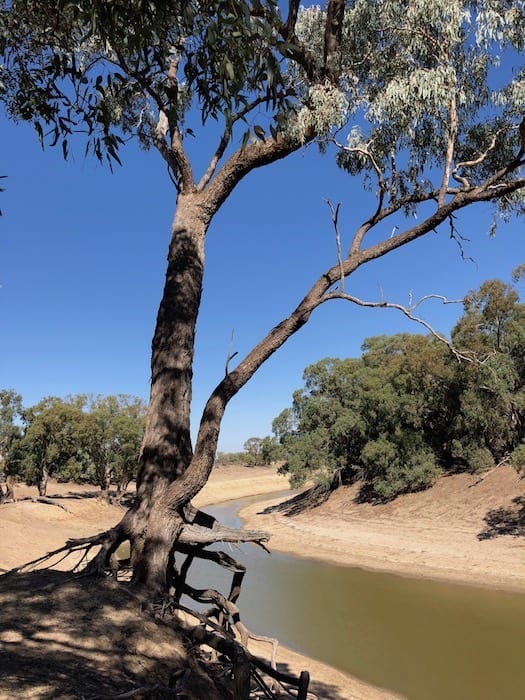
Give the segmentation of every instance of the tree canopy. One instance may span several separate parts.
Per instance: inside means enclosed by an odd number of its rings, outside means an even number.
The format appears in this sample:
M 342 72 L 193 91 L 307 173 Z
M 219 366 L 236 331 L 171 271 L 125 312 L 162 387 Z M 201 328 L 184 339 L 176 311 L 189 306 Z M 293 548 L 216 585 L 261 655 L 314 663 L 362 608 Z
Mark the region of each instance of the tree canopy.
M 23 408 L 21 397 L 12 390 L 1 390 L 2 406 L 0 433 L 4 447 L 2 465 L 6 473 L 23 479 L 29 484 L 37 485 L 41 496 L 45 496 L 49 477 L 75 481 L 84 480 L 97 484 L 106 493 L 112 484 L 116 484 L 119 492 L 123 491 L 131 480 L 136 478 L 141 442 L 143 438 L 146 408 L 143 402 L 136 397 L 124 396 L 87 397 L 83 395 L 71 396 L 66 398 L 48 397 L 29 407 Z
M 337 470 L 347 480 L 363 479 L 364 492 L 376 498 L 389 499 L 401 493 L 428 487 L 440 471 L 462 470 L 481 471 L 509 458 L 525 439 L 525 377 L 523 361 L 524 350 L 525 309 L 515 288 L 498 280 L 489 280 L 466 297 L 463 315 L 451 332 L 455 349 L 461 348 L 463 359 L 459 362 L 446 345 L 433 336 L 403 334 L 370 338 L 363 343 L 363 355 L 357 359 L 323 359 L 304 371 L 304 388 L 294 393 L 292 408 L 284 410 L 274 421 L 274 430 L 280 441 L 287 461 L 282 470 L 290 474 L 292 485 L 301 485 L 311 478 L 329 483 Z

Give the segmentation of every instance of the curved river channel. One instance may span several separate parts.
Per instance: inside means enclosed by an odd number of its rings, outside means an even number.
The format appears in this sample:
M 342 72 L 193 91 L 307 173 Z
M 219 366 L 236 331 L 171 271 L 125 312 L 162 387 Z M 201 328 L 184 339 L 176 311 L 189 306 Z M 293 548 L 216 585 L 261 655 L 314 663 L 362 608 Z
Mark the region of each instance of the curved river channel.
M 246 565 L 248 570 L 239 601 L 242 620 L 254 632 L 275 637 L 284 645 L 349 673 L 367 682 L 399 692 L 410 700 L 523 700 L 525 696 L 525 595 L 428 581 L 337 566 L 278 553 L 267 554 L 253 545 L 244 545 L 231 551 L 232 556 Z M 217 586 L 227 594 L 230 578 L 215 566 L 199 562 L 188 582 L 198 587 Z M 254 497 L 203 509 L 225 524 L 239 526 L 238 512 L 244 505 L 264 498 Z

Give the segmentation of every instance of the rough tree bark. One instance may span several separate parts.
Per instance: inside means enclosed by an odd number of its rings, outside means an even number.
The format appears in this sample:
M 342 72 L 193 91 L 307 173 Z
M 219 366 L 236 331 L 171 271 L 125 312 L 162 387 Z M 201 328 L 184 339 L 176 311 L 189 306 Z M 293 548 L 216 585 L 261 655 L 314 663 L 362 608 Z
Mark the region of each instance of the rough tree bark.
M 38 481 L 38 491 L 40 497 L 45 497 L 46 495 L 48 482 L 50 477 L 50 473 L 48 467 L 44 466 Z

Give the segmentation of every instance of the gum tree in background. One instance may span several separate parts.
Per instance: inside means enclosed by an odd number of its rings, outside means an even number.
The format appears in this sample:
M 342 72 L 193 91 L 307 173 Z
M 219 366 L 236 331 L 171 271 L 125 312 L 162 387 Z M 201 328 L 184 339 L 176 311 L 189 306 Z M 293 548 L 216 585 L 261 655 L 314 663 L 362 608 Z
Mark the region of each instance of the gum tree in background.
M 455 215 L 465 207 L 491 201 L 504 216 L 523 212 L 523 115 L 525 108 L 525 72 L 518 60 L 525 36 L 523 2 L 434 0 L 328 1 L 323 8 L 302 9 L 292 0 L 284 12 L 271 0 L 213 0 L 208 3 L 168 1 L 87 2 L 15 0 L 1 4 L 0 26 L 3 56 L 1 97 L 9 117 L 32 122 L 42 142 L 62 147 L 65 156 L 77 131 L 87 132 L 87 150 L 102 160 L 117 161 L 123 140 L 131 135 L 159 153 L 159 166 L 167 169 L 177 196 L 164 287 L 152 344 L 150 400 L 134 505 L 114 529 L 96 540 L 102 546 L 93 566 L 106 567 L 110 556 L 125 539 L 132 542 L 133 583 L 151 594 L 165 592 L 174 582 L 173 552 L 182 544 L 228 539 L 261 541 L 263 533 L 230 532 L 215 523 L 204 535 L 199 516 L 189 503 L 206 483 L 213 465 L 222 418 L 229 400 L 246 384 L 262 364 L 300 329 L 321 304 L 336 298 L 364 304 L 350 293 L 350 276 L 360 267 L 442 227 L 459 241 Z M 340 249 L 331 268 L 323 270 L 289 314 L 235 365 L 231 360 L 205 406 L 194 446 L 190 438 L 190 408 L 196 320 L 200 306 L 204 265 L 204 243 L 213 219 L 240 181 L 255 169 L 274 163 L 315 141 L 334 155 L 358 188 L 364 184 L 376 194 L 376 204 L 353 235 L 349 250 Z M 186 147 L 194 136 L 209 147 L 209 163 L 202 173 L 195 172 Z M 514 69 L 497 71 L 499 55 L 512 56 Z M 332 207 L 334 234 L 339 245 L 338 207 Z
M 136 477 L 141 443 L 143 439 L 146 408 L 143 402 L 136 397 L 124 395 L 100 396 L 90 401 L 89 416 L 93 426 L 88 448 L 89 462 L 87 472 L 100 487 L 105 496 L 109 499 L 109 490 L 112 483 L 116 483 L 119 496 L 125 491 L 130 481 Z
M 459 363 L 443 342 L 432 335 L 399 334 L 365 339 L 361 358 L 324 359 L 306 368 L 303 375 L 304 387 L 294 392 L 292 407 L 286 409 L 274 420 L 273 428 L 281 443 L 284 462 L 281 470 L 289 474 L 292 487 L 302 486 L 312 478 L 319 483 L 309 493 L 278 508 L 290 513 L 328 497 L 331 490 L 343 483 L 362 482 L 361 497 L 388 500 L 402 493 L 428 488 L 440 472 L 464 470 L 478 472 L 506 463 L 525 438 L 525 309 L 514 286 L 498 280 L 488 280 L 464 300 L 465 313 L 452 330 L 452 342 L 469 361 Z M 515 282 L 522 274 L 518 268 Z
M 18 470 L 27 483 L 35 484 L 41 497 L 46 497 L 49 478 L 58 475 L 79 476 L 89 463 L 88 448 L 93 432 L 93 421 L 82 411 L 83 397 L 78 400 L 63 400 L 57 397 L 47 397 L 23 412 L 25 430 L 18 444 L 19 461 Z
M 21 435 L 21 431 L 20 422 L 22 414 L 22 397 L 13 390 L 4 389 L 0 389 L 0 480 L 5 482 L 5 491 L 0 484 L 0 499 L 4 497 L 9 500 L 14 497 L 12 480 L 13 464 L 13 447 Z

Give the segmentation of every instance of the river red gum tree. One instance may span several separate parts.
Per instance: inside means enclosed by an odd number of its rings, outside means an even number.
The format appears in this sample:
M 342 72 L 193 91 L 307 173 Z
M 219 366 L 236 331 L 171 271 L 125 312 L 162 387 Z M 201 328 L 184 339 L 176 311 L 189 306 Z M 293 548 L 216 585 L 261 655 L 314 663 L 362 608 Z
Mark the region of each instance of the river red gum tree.
M 177 193 L 164 286 L 152 346 L 150 401 L 134 504 L 114 529 L 85 543 L 101 545 L 90 565 L 96 571 L 109 567 L 119 544 L 131 541 L 133 581 L 149 597 L 164 594 L 177 585 L 174 551 L 217 541 L 265 541 L 266 534 L 226 528 L 196 511 L 190 503 L 207 481 L 214 462 L 221 423 L 227 404 L 264 362 L 307 322 L 315 308 L 334 297 L 364 303 L 344 290 L 344 283 L 356 269 L 445 225 L 455 236 L 455 213 L 468 206 L 493 200 L 508 211 L 523 211 L 522 151 L 518 151 L 518 127 L 523 109 L 521 73 L 492 99 L 487 83 L 497 23 L 499 43 L 510 51 L 523 48 L 522 18 L 503 13 L 489 17 L 483 2 L 347 2 L 328 0 L 326 7 L 301 10 L 297 0 L 290 0 L 285 17 L 273 1 L 221 0 L 204 4 L 190 2 L 54 3 L 2 2 L 2 41 L 6 80 L 2 98 L 10 116 L 32 121 L 43 140 L 47 129 L 67 154 L 70 138 L 77 127 L 88 131 L 88 147 L 99 159 L 117 160 L 123 134 L 133 134 L 149 147 L 156 148 L 167 166 Z M 351 174 L 373 178 L 377 199 L 375 209 L 354 233 L 350 249 L 322 273 L 292 312 L 221 379 L 204 407 L 194 448 L 189 434 L 196 322 L 200 307 L 205 263 L 204 242 L 213 219 L 240 181 L 253 170 L 281 160 L 316 139 L 335 151 L 339 165 Z M 204 121 L 204 139 L 209 118 L 221 120 L 223 130 L 212 150 L 208 168 L 197 180 L 185 146 L 196 111 Z M 368 246 L 368 233 L 389 220 L 400 231 Z M 400 226 L 404 215 L 422 210 L 416 226 Z M 268 128 L 254 123 L 258 113 L 264 112 Z M 346 143 L 335 137 L 348 124 Z M 338 237 L 337 215 L 332 220 Z

